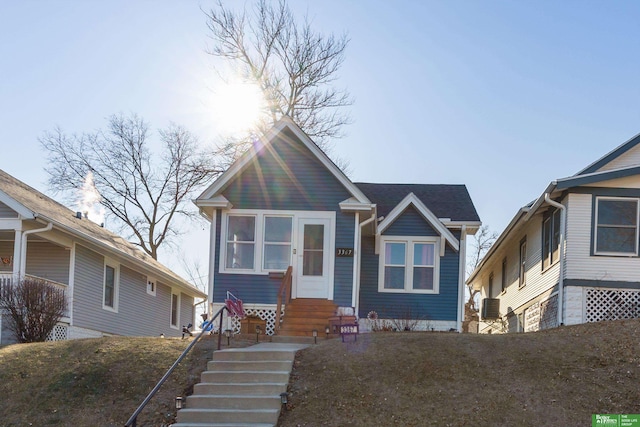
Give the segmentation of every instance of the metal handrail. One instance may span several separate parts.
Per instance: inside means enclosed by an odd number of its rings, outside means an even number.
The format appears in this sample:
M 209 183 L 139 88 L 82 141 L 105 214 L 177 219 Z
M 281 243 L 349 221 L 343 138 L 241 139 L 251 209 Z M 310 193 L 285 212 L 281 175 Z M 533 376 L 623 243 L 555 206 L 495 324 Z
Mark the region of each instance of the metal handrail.
M 137 423 L 137 417 L 153 397 L 179 364 L 205 333 L 211 331 L 212 326 L 215 319 L 220 315 L 220 327 L 218 335 L 218 351 L 221 347 L 221 342 L 223 318 L 222 314 L 224 310 L 228 310 L 226 306 L 224 306 L 216 313 L 210 321 L 205 321 L 202 326 L 202 330 L 192 341 L 173 364 L 160 380 L 147 396 L 136 410 L 131 416 L 124 426 L 127 427 L 136 427 Z

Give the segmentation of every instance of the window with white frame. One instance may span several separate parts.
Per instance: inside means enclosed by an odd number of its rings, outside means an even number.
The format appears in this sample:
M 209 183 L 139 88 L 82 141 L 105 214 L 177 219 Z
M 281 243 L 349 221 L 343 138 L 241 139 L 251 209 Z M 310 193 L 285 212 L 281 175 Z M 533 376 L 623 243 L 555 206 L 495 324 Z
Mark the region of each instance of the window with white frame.
M 170 322 L 170 326 L 174 328 L 178 328 L 179 321 L 180 315 L 180 294 L 178 291 L 172 290 L 171 295 L 171 303 Z
M 225 265 L 226 269 L 241 270 L 254 270 L 255 248 L 255 226 L 256 220 L 255 216 L 231 215 L 227 217 L 226 248 L 226 258 Z
M 601 255 L 638 255 L 638 199 L 628 198 L 598 197 L 596 201 L 594 248 L 594 253 Z
M 526 282 L 526 270 L 527 262 L 526 264 L 527 254 L 527 243 L 526 237 L 521 240 L 520 244 L 519 261 L 519 287 L 525 286 Z
M 152 277 L 147 277 L 147 292 L 149 295 L 156 296 L 156 279 Z
M 439 238 L 413 237 L 397 237 L 382 237 L 381 242 L 379 278 L 379 291 L 387 292 L 437 293 L 439 289 Z
M 264 235 L 263 258 L 263 270 L 271 271 L 272 270 L 286 270 L 291 262 L 292 228 L 292 217 L 269 216 L 264 215 Z
M 258 212 L 254 214 L 228 214 L 223 217 L 225 244 L 223 250 L 224 263 L 221 263 L 221 272 L 256 273 L 275 271 L 285 271 L 291 263 L 293 236 L 293 216 Z
M 560 209 L 556 209 L 543 220 L 542 261 L 542 266 L 543 270 L 557 262 L 559 258 L 560 223 Z
M 492 271 L 489 276 L 489 281 L 488 285 L 489 293 L 489 298 L 493 298 L 497 295 L 495 295 L 494 282 L 494 275 Z
M 103 309 L 117 312 L 118 308 L 119 280 L 119 271 L 118 264 L 109 260 L 105 260 L 103 282 Z

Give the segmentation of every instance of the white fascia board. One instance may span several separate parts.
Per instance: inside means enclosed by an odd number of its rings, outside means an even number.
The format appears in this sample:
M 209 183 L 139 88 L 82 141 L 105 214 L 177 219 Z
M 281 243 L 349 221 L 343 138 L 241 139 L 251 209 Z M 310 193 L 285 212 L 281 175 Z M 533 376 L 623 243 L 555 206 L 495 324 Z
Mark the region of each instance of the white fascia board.
M 478 265 L 466 281 L 467 284 L 471 284 L 480 271 L 501 245 L 508 237 L 513 230 L 517 229 L 520 224 L 525 222 L 520 220 L 530 212 L 530 208 L 526 206 L 519 209 L 507 226 L 492 245 L 488 252 L 484 256 Z
M 1 190 L 0 191 L 0 202 L 1 202 L 9 207 L 13 210 L 17 212 L 22 218 L 27 219 L 35 219 L 37 215 L 32 211 L 17 201 Z
M 342 212 L 372 212 L 376 205 L 369 203 L 363 203 L 359 201 L 356 198 L 352 197 L 339 203 L 339 206 Z
M 208 207 L 224 209 L 231 209 L 233 206 L 231 202 L 222 195 L 218 195 L 208 199 L 202 199 L 204 200 L 197 199 L 193 202 L 199 207 Z
M 289 128 L 298 138 L 332 174 L 352 195 L 360 203 L 371 203 L 361 190 L 350 181 L 346 176 L 328 157 L 309 137 L 300 127 L 286 116 L 282 118 L 264 135 L 259 139 L 263 147 L 270 144 L 277 135 L 285 128 Z M 252 147 L 227 169 L 218 179 L 197 198 L 198 202 L 203 200 L 212 198 L 219 191 L 237 174 L 241 171 L 257 156 L 258 150 Z
M 466 235 L 473 235 L 482 225 L 482 221 L 454 221 L 443 219 L 441 221 L 446 228 L 451 229 L 460 230 L 464 227 L 466 227 Z
M 452 246 L 455 251 L 459 251 L 459 241 L 445 226 L 422 202 L 414 193 L 410 193 L 398 204 L 392 210 L 378 226 L 378 234 L 382 234 L 402 213 L 409 205 L 413 205 L 420 213 L 427 222 Z
M 556 181 L 552 181 L 538 198 L 529 209 L 527 213 L 524 218 L 524 221 L 527 222 L 545 202 L 545 194 L 547 193 L 552 194 L 556 187 Z

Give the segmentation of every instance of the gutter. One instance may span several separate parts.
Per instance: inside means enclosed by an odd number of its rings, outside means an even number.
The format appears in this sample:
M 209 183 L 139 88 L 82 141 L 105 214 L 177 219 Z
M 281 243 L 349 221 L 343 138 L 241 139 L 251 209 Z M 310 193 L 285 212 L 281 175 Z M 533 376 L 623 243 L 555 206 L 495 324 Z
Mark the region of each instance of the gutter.
M 563 306 L 564 282 L 565 260 L 565 244 L 566 222 L 566 206 L 551 199 L 549 193 L 545 193 L 544 200 L 549 204 L 561 210 L 560 239 L 559 245 L 560 245 L 559 273 L 558 290 L 558 311 L 557 316 L 558 326 L 563 325 Z
M 45 232 L 52 230 L 53 226 L 53 222 L 49 222 L 47 226 L 43 228 L 27 230 L 22 233 L 21 243 L 20 264 L 19 276 L 22 278 L 26 275 L 26 263 L 27 241 L 27 236 L 31 234 Z
M 362 242 L 361 238 L 362 232 L 362 228 L 372 222 L 376 220 L 376 213 L 375 210 L 371 217 L 359 224 L 359 227 L 356 228 L 357 240 L 356 260 L 354 261 L 355 267 L 355 275 L 354 280 L 355 284 L 352 298 L 354 307 L 354 315 L 358 318 L 359 308 L 360 278 L 361 266 L 361 248 Z

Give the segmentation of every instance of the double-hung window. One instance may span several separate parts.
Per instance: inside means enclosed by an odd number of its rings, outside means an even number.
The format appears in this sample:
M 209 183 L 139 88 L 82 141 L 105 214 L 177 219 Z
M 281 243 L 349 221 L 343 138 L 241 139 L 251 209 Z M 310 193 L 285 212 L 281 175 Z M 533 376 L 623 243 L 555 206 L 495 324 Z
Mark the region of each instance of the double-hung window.
M 251 216 L 234 215 L 228 217 L 226 237 L 226 256 L 225 265 L 226 269 L 241 270 L 253 270 L 255 256 L 256 216 Z
M 543 270 L 555 263 L 559 258 L 560 223 L 560 210 L 557 209 L 543 220 L 542 262 Z
M 638 255 L 638 199 L 628 198 L 599 197 L 596 199 L 594 253 L 600 255 Z
M 224 216 L 224 235 L 225 239 L 224 254 L 221 271 L 229 273 L 234 272 L 252 274 L 273 271 L 285 271 L 291 263 L 293 230 L 293 216 L 259 213 L 253 214 L 231 214 Z
M 519 259 L 519 287 L 525 286 L 526 282 L 527 255 L 527 243 L 526 237 L 521 240 L 520 244 Z
M 171 300 L 170 323 L 171 328 L 178 328 L 180 316 L 180 295 L 179 291 L 172 290 L 171 295 Z
M 439 255 L 438 251 L 439 243 L 437 238 L 430 239 L 422 237 L 383 237 L 381 243 L 379 278 L 379 291 L 384 292 L 438 293 Z
M 104 265 L 103 288 L 103 302 L 102 307 L 104 309 L 117 312 L 118 308 L 119 280 L 119 271 L 118 264 L 107 260 Z

